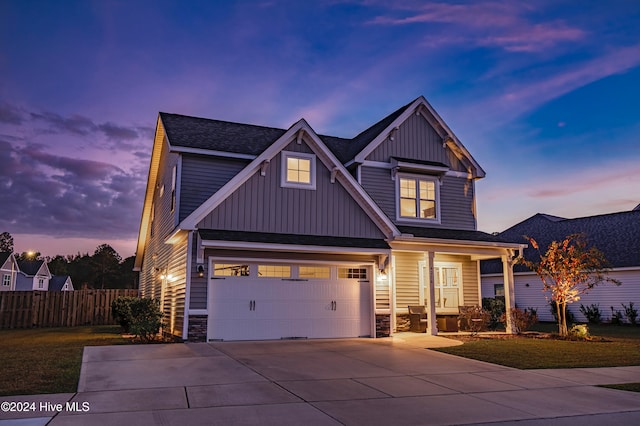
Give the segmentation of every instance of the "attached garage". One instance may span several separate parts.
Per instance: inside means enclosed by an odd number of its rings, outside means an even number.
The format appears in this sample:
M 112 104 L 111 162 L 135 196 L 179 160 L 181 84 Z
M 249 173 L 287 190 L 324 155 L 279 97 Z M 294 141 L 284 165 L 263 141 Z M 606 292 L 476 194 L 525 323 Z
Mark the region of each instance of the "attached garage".
M 262 260 L 241 261 L 223 258 L 209 258 L 208 301 L 208 340 L 255 340 L 301 338 L 338 338 L 371 336 L 375 334 L 372 264 L 335 264 L 305 261 L 300 263 Z

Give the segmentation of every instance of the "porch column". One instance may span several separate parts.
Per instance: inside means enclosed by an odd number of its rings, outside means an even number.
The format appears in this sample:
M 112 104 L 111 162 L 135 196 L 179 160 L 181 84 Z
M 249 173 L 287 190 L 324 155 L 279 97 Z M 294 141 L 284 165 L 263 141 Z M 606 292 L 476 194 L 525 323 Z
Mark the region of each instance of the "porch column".
M 436 309 L 434 301 L 435 299 L 435 286 L 434 263 L 434 252 L 427 252 L 428 262 L 428 288 L 427 325 L 427 333 L 434 336 L 438 334 L 437 324 L 436 317 Z
M 513 261 L 511 260 L 511 256 L 503 255 L 502 258 L 503 268 L 504 290 L 505 294 L 506 332 L 512 334 L 513 334 L 512 320 L 510 314 L 512 308 L 515 308 L 514 281 L 513 270 Z

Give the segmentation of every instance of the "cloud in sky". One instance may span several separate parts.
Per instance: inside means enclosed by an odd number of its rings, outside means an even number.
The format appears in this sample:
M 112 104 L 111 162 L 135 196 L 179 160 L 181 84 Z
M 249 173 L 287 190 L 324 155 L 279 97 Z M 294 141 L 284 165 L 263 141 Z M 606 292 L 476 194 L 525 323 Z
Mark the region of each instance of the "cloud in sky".
M 561 43 L 578 41 L 586 37 L 586 32 L 582 29 L 570 26 L 562 20 L 556 19 L 544 22 L 535 22 L 525 16 L 535 11 L 532 6 L 516 2 L 475 2 L 466 4 L 434 3 L 429 2 L 407 3 L 401 2 L 390 6 L 394 13 L 390 15 L 380 15 L 369 21 L 370 24 L 400 26 L 423 24 L 437 24 L 446 25 L 443 30 L 434 34 L 425 35 L 424 42 L 430 46 L 444 46 L 454 44 L 467 44 L 471 46 L 494 47 L 510 52 L 543 52 Z

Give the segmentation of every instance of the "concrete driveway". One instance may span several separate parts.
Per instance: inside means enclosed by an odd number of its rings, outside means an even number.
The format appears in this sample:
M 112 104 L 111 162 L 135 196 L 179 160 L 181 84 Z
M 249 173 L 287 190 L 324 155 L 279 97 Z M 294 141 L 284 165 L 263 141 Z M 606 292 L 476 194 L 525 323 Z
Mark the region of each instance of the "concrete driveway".
M 640 394 L 593 387 L 592 384 L 640 382 L 640 367 L 560 370 L 519 370 L 456 357 L 424 349 L 450 342 L 445 339 L 416 335 L 383 339 L 316 340 L 90 347 L 85 349 L 78 393 L 5 398 L 0 400 L 28 400 L 63 405 L 48 411 L 26 413 L 0 413 L 0 425 L 46 424 L 55 425 L 254 425 L 410 425 L 516 423 L 520 425 L 556 424 L 563 425 L 640 424 Z

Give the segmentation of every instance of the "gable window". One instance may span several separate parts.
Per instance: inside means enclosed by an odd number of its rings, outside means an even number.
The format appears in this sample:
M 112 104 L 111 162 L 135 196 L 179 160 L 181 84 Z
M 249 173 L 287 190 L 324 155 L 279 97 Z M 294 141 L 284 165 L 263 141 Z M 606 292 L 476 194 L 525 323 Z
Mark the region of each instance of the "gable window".
M 398 175 L 397 181 L 398 205 L 398 219 L 416 220 L 439 221 L 439 210 L 438 201 L 439 193 L 437 179 L 425 176 Z
M 7 274 L 3 275 L 3 286 L 6 287 L 10 287 L 11 285 L 11 275 L 5 275 Z
M 38 279 L 38 288 L 42 289 L 44 286 L 44 279 Z
M 306 189 L 315 189 L 315 165 L 316 159 L 314 154 L 283 151 L 281 159 L 282 165 L 281 187 L 286 187 Z

